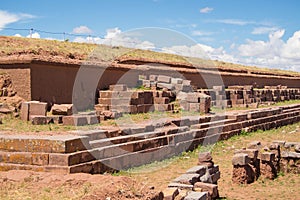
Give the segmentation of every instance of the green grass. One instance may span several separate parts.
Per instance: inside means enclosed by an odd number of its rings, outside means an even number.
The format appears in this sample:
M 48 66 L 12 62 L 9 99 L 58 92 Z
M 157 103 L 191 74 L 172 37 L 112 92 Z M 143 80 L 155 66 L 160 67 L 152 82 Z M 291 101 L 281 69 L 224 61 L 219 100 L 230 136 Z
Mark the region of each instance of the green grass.
M 300 73 L 296 72 L 274 69 L 261 68 L 252 66 L 245 66 L 238 64 L 228 63 L 221 61 L 215 61 L 199 58 L 184 57 L 179 55 L 164 53 L 160 53 L 148 50 L 132 49 L 124 47 L 113 47 L 105 45 L 100 45 L 92 44 L 50 40 L 12 37 L 0 36 L 0 56 L 19 55 L 32 55 L 37 56 L 42 55 L 41 59 L 45 55 L 54 58 L 66 58 L 62 62 L 67 62 L 69 60 L 77 60 L 82 61 L 87 59 L 92 62 L 107 62 L 133 60 L 138 60 L 146 62 L 156 62 L 164 64 L 171 64 L 187 66 L 196 66 L 205 69 L 214 69 L 235 71 L 238 73 L 257 73 L 300 77 Z

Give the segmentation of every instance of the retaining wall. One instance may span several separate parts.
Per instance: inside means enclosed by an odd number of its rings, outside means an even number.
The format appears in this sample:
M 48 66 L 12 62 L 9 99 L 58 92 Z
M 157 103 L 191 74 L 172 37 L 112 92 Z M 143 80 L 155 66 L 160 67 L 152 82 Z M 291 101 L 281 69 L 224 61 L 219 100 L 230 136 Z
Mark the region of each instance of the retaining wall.
M 222 115 L 211 115 L 203 116 L 185 117 L 178 119 L 171 119 L 161 120 L 142 126 L 134 125 L 113 130 L 100 130 L 78 131 L 70 132 L 70 135 L 58 136 L 38 136 L 6 135 L 2 134 L 0 137 L 0 170 L 23 169 L 38 171 L 52 171 L 68 173 L 84 172 L 87 173 L 101 173 L 138 166 L 172 157 L 188 150 L 192 150 L 199 145 L 205 145 L 214 143 L 219 140 L 223 140 L 239 134 L 243 131 L 254 131 L 259 129 L 266 130 L 298 122 L 300 121 L 300 104 L 273 108 L 234 112 Z

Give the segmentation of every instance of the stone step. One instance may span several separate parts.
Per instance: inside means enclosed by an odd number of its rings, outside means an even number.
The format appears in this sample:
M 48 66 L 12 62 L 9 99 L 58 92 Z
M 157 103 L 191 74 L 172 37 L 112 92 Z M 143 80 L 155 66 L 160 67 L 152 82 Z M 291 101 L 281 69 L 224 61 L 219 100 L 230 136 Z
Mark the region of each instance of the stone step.
M 77 130 L 73 131 L 70 131 L 71 134 L 75 134 L 81 136 L 87 136 L 89 140 L 89 141 L 94 140 L 102 139 L 107 138 L 108 134 L 108 131 L 106 130 Z
M 5 135 L 1 134 L 0 137 L 0 151 L 19 152 L 33 152 L 56 153 L 70 153 L 90 149 L 88 137 L 84 136 L 64 135 L 46 136 L 24 135 Z
M 192 129 L 200 129 L 212 127 L 217 126 L 223 125 L 234 122 L 236 121 L 233 119 L 222 119 L 224 120 L 212 121 L 204 123 L 200 123 L 192 125 L 191 128 Z

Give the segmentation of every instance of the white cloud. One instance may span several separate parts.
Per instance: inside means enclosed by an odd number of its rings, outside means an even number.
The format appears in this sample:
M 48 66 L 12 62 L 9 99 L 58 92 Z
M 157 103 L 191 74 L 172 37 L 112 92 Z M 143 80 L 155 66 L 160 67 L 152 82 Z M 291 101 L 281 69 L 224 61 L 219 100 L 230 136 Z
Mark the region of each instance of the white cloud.
M 29 38 L 40 38 L 40 34 L 37 32 L 32 33 L 30 36 L 30 34 L 25 37 Z
M 238 19 L 221 19 L 217 20 L 208 20 L 208 22 L 213 22 L 227 24 L 233 25 L 237 25 L 242 26 L 252 24 L 258 24 L 257 22 L 253 21 L 249 21 Z
M 16 37 L 22 37 L 22 35 L 18 34 L 13 35 Z
M 0 30 L 9 24 L 17 22 L 23 20 L 34 18 L 35 16 L 29 14 L 21 13 L 17 14 L 8 12 L 3 10 L 0 10 Z
M 91 29 L 86 26 L 78 26 L 80 27 L 75 27 L 72 32 L 76 34 L 89 34 L 93 32 Z
M 192 35 L 195 36 L 209 36 L 214 34 L 211 32 L 204 31 L 198 30 L 194 30 L 193 32 L 192 30 Z
M 276 27 L 256 27 L 251 33 L 255 35 L 266 34 L 270 34 L 268 33 L 274 32 L 278 30 L 280 30 Z
M 214 9 L 209 7 L 205 7 L 205 8 L 200 9 L 200 13 L 209 13 L 213 11 Z
M 292 37 L 285 41 L 281 38 L 285 35 L 285 30 L 279 30 L 269 34 L 269 38 L 268 41 L 259 41 L 247 40 L 247 44 L 243 44 L 238 47 L 238 51 L 239 60 L 245 64 L 263 66 L 271 68 L 286 69 L 291 70 L 300 71 L 300 31 L 295 32 Z

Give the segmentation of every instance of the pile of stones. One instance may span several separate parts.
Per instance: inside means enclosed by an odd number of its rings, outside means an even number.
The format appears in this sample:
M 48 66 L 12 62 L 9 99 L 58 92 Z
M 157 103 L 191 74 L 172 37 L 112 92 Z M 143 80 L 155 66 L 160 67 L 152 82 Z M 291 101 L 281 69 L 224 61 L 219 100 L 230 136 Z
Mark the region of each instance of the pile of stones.
M 254 141 L 249 144 L 247 148 L 236 150 L 232 160 L 233 169 L 232 180 L 234 183 L 243 184 L 248 184 L 252 183 L 257 180 L 259 176 L 269 179 L 273 179 L 277 177 L 277 176 L 280 171 L 288 173 L 300 173 L 300 142 L 273 141 L 270 145 L 264 146 L 258 141 Z
M 187 200 L 192 199 L 199 199 L 204 200 L 217 199 L 219 196 L 218 187 L 217 183 L 220 178 L 219 166 L 214 164 L 211 154 L 208 152 L 203 153 L 199 153 L 198 160 L 198 165 L 187 170 L 185 174 L 183 174 L 172 181 L 168 186 L 163 192 L 164 199 L 183 199 Z

